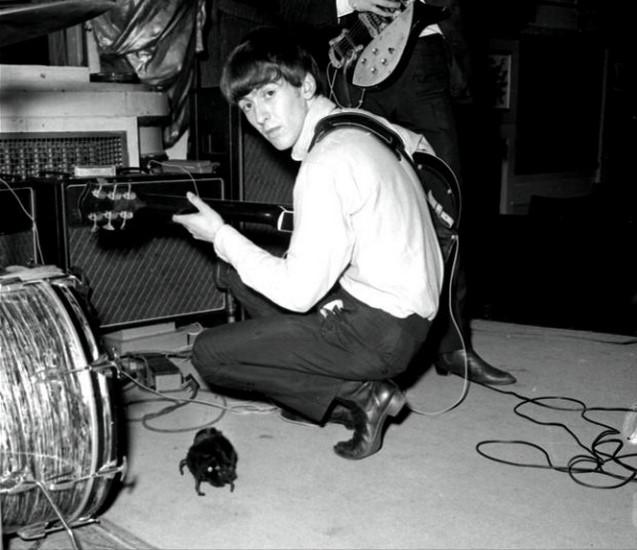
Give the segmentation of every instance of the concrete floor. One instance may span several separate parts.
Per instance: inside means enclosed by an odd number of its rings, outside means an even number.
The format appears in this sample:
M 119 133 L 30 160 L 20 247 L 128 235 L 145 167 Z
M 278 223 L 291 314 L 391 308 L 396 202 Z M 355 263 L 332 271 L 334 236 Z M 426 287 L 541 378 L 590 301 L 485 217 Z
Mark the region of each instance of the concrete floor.
M 618 452 L 625 465 L 609 462 L 602 469 L 619 477 L 613 478 L 597 474 L 576 476 L 577 480 L 600 488 L 583 487 L 566 473 L 544 468 L 519 467 L 490 460 L 479 454 L 475 447 L 483 441 L 526 441 L 542 447 L 556 467 L 565 467 L 574 456 L 591 454 L 560 426 L 535 424 L 515 414 L 513 408 L 525 397 L 562 396 L 580 400 L 589 407 L 630 408 L 637 403 L 637 340 L 631 337 L 483 321 L 474 322 L 474 346 L 486 359 L 515 373 L 518 383 L 498 391 L 472 383 L 460 405 L 440 415 L 463 396 L 463 379 L 454 376 L 442 377 L 430 369 L 407 391 L 412 412 L 389 426 L 381 452 L 360 462 L 345 461 L 334 454 L 331 446 L 351 433 L 339 426 L 313 427 L 282 421 L 277 409 L 267 404 L 227 400 L 228 412 L 215 424 L 233 444 L 239 456 L 235 491 L 203 485 L 204 496 L 197 496 L 191 474 L 180 475 L 178 465 L 184 457 L 197 428 L 217 418 L 224 400 L 201 390 L 196 398 L 214 405 L 190 404 L 143 424 L 137 420 L 129 422 L 129 468 L 126 484 L 102 519 L 154 547 L 169 549 L 291 548 L 610 548 L 637 548 L 637 484 L 633 481 L 619 488 L 603 489 L 635 474 L 637 445 L 631 445 L 622 434 L 613 435 L 627 445 Z M 566 424 L 587 448 L 607 428 L 584 421 L 577 411 L 555 410 L 527 402 L 518 412 L 544 422 Z M 538 448 L 516 444 L 488 444 L 482 451 L 511 462 L 542 466 L 548 461 Z M 165 407 L 167 402 L 131 402 L 152 397 L 133 388 L 125 389 L 128 418 L 137 418 Z M 622 431 L 627 411 L 589 411 L 589 418 Z M 7 542 L 7 550 L 32 548 L 15 539 Z M 175 359 L 183 374 L 193 373 L 188 360 Z M 572 402 L 553 400 L 542 403 L 576 409 Z M 599 446 L 598 453 L 613 453 L 613 443 Z

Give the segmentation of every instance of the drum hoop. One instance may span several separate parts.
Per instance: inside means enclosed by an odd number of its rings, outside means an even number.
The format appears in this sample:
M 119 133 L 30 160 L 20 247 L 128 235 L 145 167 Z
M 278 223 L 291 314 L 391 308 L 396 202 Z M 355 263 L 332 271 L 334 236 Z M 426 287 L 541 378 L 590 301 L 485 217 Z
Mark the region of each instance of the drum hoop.
M 51 305 L 56 307 L 55 312 L 62 327 L 71 340 L 65 339 L 66 350 L 72 360 L 73 369 L 64 374 L 74 374 L 87 413 L 86 424 L 90 431 L 90 446 L 88 453 L 89 473 L 78 478 L 60 481 L 59 485 L 45 481 L 32 482 L 43 491 L 61 489 L 65 483 L 72 485 L 79 483 L 85 484 L 77 494 L 79 502 L 65 511 L 62 521 L 72 525 L 91 517 L 103 506 L 109 494 L 115 476 L 122 473 L 125 467 L 125 457 L 118 465 L 117 438 L 110 399 L 110 389 L 106 376 L 90 367 L 99 357 L 99 348 L 85 314 L 72 290 L 76 287 L 79 281 L 70 276 L 48 278 L 23 282 L 20 287 L 35 286 L 51 300 Z M 22 526 L 2 526 L 10 528 L 6 532 L 28 530 L 32 527 L 37 528 L 39 523 Z M 25 489 L 32 484 L 27 480 L 24 487 L 18 486 L 16 491 L 8 490 L 9 494 Z M 53 518 L 42 521 L 47 524 L 57 521 Z

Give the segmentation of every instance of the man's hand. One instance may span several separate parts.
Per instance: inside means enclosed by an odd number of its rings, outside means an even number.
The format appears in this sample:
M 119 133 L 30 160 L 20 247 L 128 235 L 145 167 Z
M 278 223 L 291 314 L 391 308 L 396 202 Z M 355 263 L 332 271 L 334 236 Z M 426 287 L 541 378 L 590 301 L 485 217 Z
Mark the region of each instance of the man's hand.
M 217 232 L 224 222 L 220 215 L 197 196 L 189 191 L 186 196 L 188 200 L 198 211 L 198 213 L 178 215 L 173 215 L 173 221 L 182 225 L 186 228 L 195 239 L 214 243 Z
M 349 0 L 349 4 L 355 11 L 362 12 L 372 12 L 382 16 L 389 16 L 395 10 L 399 9 L 402 6 L 398 0 Z

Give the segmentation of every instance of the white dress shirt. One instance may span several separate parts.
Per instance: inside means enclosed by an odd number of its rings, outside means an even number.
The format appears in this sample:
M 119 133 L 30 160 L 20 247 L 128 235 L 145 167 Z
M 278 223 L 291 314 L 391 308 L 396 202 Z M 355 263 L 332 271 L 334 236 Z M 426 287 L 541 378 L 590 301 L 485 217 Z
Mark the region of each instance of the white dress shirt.
M 399 163 L 391 150 L 368 132 L 353 128 L 342 128 L 329 133 L 308 153 L 317 121 L 337 110 L 335 104 L 321 95 L 313 99 L 300 136 L 292 150 L 292 157 L 302 162 L 293 190 L 294 228 L 287 254 L 282 258 L 273 255 L 259 247 L 229 225 L 224 225 L 217 233 L 214 245 L 216 253 L 236 268 L 243 282 L 279 305 L 292 311 L 305 312 L 317 303 L 338 281 L 345 290 L 361 301 L 402 319 L 414 313 L 431 320 L 437 311 L 443 276 L 443 260 L 420 181 L 410 165 L 403 161 Z M 432 151 L 424 138 L 405 129 L 390 125 L 402 136 L 410 153 L 418 148 Z

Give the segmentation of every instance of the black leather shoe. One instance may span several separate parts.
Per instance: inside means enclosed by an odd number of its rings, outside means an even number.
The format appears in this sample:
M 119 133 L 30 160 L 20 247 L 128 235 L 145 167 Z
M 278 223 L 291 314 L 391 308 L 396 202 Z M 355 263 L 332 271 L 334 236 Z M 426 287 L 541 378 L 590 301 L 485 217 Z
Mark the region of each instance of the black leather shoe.
M 438 358 L 435 364 L 436 371 L 442 375 L 446 375 L 450 373 L 463 377 L 467 376 L 471 380 L 475 382 L 494 385 L 504 385 L 516 383 L 516 378 L 508 372 L 498 369 L 489 364 L 473 351 L 456 350 L 452 352 L 441 354 Z M 467 363 L 465 367 L 465 357 Z
M 351 430 L 354 429 L 354 421 L 352 411 L 337 403 L 332 409 L 327 416 L 326 422 L 340 424 Z M 295 413 L 287 409 L 281 409 L 281 416 L 285 419 L 289 421 L 307 424 L 318 425 L 318 424 L 301 415 Z
M 359 460 L 367 457 L 377 452 L 381 448 L 385 422 L 388 416 L 396 416 L 407 402 L 404 395 L 392 381 L 369 381 L 360 384 L 355 389 L 339 394 L 339 400 L 351 410 L 354 423 L 354 435 L 350 440 L 337 443 L 334 447 L 336 454 L 347 459 Z

